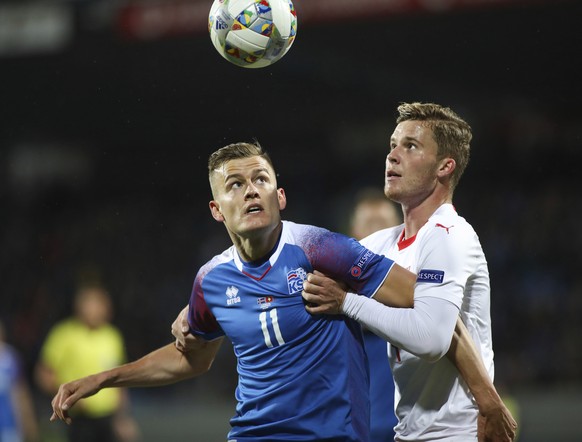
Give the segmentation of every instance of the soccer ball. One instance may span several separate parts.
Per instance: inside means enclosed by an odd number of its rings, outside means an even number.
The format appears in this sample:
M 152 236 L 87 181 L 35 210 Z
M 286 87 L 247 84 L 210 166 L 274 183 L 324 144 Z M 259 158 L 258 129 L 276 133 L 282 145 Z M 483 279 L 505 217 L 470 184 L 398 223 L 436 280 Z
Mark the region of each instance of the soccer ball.
M 283 57 L 293 44 L 296 35 L 297 25 L 297 17 L 292 0 L 215 0 L 209 14 L 209 31 L 212 42 L 217 51 L 227 60 L 239 66 L 250 68 L 259 68 L 269 66 Z

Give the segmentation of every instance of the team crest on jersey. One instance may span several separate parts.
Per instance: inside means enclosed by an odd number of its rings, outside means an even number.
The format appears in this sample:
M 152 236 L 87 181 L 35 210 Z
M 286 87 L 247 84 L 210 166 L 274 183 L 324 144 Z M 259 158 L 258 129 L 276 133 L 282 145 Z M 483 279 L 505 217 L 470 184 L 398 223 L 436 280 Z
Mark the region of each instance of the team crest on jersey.
M 307 274 L 305 270 L 302 267 L 292 270 L 287 273 L 287 279 L 289 294 L 297 293 L 303 290 L 303 282 L 306 278 Z
M 239 290 L 237 287 L 233 286 L 229 286 L 226 290 L 226 298 L 227 296 L 226 303 L 229 306 L 242 302 L 239 296 L 238 295 Z
M 260 297 L 257 299 L 257 303 L 260 307 L 263 311 L 264 310 L 270 307 L 273 301 L 273 297 L 271 296 L 266 296 L 264 297 Z

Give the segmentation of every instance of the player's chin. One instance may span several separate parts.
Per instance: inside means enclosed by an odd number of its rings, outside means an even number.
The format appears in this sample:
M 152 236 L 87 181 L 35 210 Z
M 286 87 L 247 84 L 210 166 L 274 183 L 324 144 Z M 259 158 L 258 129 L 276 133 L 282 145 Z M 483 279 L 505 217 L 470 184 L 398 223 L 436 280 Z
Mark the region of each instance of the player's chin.
M 263 234 L 270 229 L 276 223 L 264 215 L 260 214 L 258 215 L 249 215 L 244 217 L 240 225 L 240 230 L 246 232 L 247 234 L 254 233 L 259 234 Z

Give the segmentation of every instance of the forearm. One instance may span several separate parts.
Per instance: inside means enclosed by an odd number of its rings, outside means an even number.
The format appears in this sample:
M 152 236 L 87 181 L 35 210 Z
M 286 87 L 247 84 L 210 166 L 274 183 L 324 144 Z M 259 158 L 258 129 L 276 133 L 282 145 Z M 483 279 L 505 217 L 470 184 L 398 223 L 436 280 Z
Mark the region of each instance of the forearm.
M 448 358 L 457 368 L 469 388 L 475 399 L 480 410 L 484 412 L 488 410 L 499 406 L 502 402 L 484 365 L 481 356 L 477 350 L 473 341 L 461 319 L 457 317 L 457 322 L 455 328 L 450 348 L 447 354 Z
M 342 306 L 343 313 L 356 320 L 376 334 L 392 344 L 424 359 L 434 361 L 442 357 L 448 350 L 456 319 L 458 315 L 458 308 L 447 301 L 436 298 L 423 298 L 415 300 L 415 309 L 402 309 L 388 307 L 372 299 L 350 293 L 346 297 Z
M 373 298 L 377 301 L 385 305 L 392 307 L 410 308 L 414 307 L 414 290 L 417 278 L 417 275 L 405 269 L 397 264 L 394 264 L 391 269 L 382 285 L 374 295 Z
M 204 351 L 193 351 L 186 353 L 180 352 L 173 343 L 152 352 L 138 360 L 95 375 L 98 379 L 99 388 L 120 387 L 149 387 L 167 385 L 205 373 L 209 369 L 215 354 Z

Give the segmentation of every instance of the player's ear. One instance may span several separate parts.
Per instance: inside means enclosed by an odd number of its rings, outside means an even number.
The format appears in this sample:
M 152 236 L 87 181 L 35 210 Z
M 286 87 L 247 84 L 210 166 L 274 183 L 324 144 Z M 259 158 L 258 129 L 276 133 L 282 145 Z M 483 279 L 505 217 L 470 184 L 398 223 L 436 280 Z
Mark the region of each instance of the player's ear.
M 279 209 L 281 210 L 285 209 L 286 205 L 286 197 L 285 192 L 283 188 L 278 188 L 277 191 L 279 205 Z
M 211 212 L 212 217 L 217 221 L 220 222 L 224 222 L 225 219 L 220 210 L 220 208 L 219 204 L 215 200 L 211 200 L 209 203 L 209 207 Z
M 456 162 L 453 158 L 447 157 L 441 160 L 437 174 L 439 178 L 443 178 L 447 176 L 451 176 L 456 167 Z

